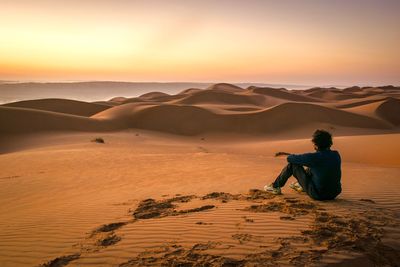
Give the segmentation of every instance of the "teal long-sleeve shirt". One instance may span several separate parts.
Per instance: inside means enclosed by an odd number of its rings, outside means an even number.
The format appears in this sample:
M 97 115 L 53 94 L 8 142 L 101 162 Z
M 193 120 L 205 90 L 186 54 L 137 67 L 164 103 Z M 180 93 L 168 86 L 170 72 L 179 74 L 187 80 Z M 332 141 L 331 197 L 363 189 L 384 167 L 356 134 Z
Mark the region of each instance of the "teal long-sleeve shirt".
M 311 178 L 317 191 L 318 191 L 319 195 L 329 196 L 330 195 L 338 195 L 341 191 L 341 159 L 340 154 L 336 150 L 329 150 L 318 151 L 313 153 L 297 154 L 292 154 L 287 157 L 287 161 L 291 163 L 309 167 L 311 174 Z

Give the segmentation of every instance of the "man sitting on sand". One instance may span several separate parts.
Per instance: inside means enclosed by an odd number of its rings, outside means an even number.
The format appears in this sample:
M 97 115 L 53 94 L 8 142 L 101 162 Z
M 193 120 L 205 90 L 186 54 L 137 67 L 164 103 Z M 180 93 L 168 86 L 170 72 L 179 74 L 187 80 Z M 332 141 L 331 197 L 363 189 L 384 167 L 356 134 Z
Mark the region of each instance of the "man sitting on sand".
M 273 183 L 264 187 L 265 191 L 275 194 L 281 194 L 281 189 L 292 175 L 299 181 L 290 185 L 291 188 L 297 191 L 304 191 L 312 198 L 318 200 L 331 200 L 341 193 L 341 159 L 338 152 L 330 149 L 332 145 L 332 137 L 329 132 L 322 130 L 316 130 L 313 135 L 312 141 L 316 152 L 296 155 L 283 152 L 277 152 L 275 156 L 288 155 L 287 159 L 288 163 Z M 303 166 L 309 167 L 305 170 Z

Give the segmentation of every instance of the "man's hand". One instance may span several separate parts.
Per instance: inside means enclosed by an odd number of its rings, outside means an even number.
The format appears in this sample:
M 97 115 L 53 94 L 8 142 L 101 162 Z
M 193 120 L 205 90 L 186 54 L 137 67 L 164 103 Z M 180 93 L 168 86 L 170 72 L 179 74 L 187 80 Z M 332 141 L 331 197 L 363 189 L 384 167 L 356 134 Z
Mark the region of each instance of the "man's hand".
M 275 157 L 283 156 L 287 156 L 292 154 L 285 152 L 277 152 L 275 155 Z

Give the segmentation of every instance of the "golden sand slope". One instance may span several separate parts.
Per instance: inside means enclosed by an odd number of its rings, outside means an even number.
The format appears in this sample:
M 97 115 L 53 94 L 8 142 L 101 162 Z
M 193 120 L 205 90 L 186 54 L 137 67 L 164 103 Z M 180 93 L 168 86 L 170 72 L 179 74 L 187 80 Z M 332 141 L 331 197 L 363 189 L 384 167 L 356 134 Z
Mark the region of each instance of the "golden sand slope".
M 333 126 L 342 126 L 363 128 L 390 129 L 390 126 L 379 120 L 369 117 L 321 106 L 303 103 L 286 103 L 270 108 L 256 111 L 227 113 L 222 114 L 211 107 L 204 106 L 200 107 L 196 106 L 171 105 L 121 106 L 109 109 L 96 115 L 95 117 L 111 120 L 115 120 L 122 119 L 125 124 L 135 128 L 168 132 L 176 134 L 191 135 L 199 134 L 207 132 L 232 132 L 254 134 L 270 134 L 298 129 L 316 123 L 325 123 Z
M 23 108 L 6 107 L 0 106 L 0 134 L 31 133 L 47 131 L 58 131 L 62 130 L 73 131 L 104 131 L 113 129 L 113 126 L 109 123 L 86 117 L 46 111 Z
M 382 99 L 376 99 L 372 100 L 362 103 L 356 103 L 347 105 L 344 107 L 350 107 L 344 110 L 371 117 L 379 118 L 395 126 L 400 125 L 400 100 L 390 97 Z
M 379 105 L 376 110 L 376 114 L 380 117 L 394 125 L 399 126 L 400 124 L 400 115 L 399 117 L 400 111 L 400 99 L 390 98 L 385 101 Z

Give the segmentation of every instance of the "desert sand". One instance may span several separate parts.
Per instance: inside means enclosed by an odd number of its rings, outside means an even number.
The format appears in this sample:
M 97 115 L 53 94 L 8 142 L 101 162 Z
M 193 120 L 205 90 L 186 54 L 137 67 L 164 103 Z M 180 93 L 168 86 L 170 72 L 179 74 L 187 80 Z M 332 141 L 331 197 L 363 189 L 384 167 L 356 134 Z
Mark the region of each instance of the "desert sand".
M 320 88 L 293 90 L 251 86 L 245 89 L 231 84 L 215 84 L 206 89 L 188 88 L 175 95 L 158 92 L 149 92 L 139 97 L 116 96 L 112 99 L 93 103 L 63 99 L 30 100 L 0 105 L 0 266 L 207 266 L 381 266 L 397 266 L 400 261 L 400 88 L 389 86 L 380 87 Z M 285 187 L 282 195 L 274 196 L 260 190 L 274 179 L 287 161 L 273 156 L 278 151 L 300 153 L 313 151 L 310 137 L 315 129 L 328 129 L 334 136 L 334 149 L 340 151 L 343 160 L 342 193 L 335 201 L 320 202 Z M 102 138 L 104 143 L 92 142 L 96 138 Z

